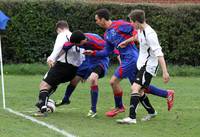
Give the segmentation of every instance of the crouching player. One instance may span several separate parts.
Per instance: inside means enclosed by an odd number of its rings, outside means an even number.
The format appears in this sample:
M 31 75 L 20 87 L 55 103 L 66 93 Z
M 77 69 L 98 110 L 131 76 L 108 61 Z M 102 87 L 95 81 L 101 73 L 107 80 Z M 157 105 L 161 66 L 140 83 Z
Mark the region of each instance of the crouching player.
M 99 88 L 98 85 L 98 79 L 104 77 L 108 69 L 109 62 L 109 58 L 107 57 L 102 57 L 86 56 L 86 59 L 78 69 L 76 75 L 76 76 L 70 83 L 67 89 L 68 89 L 65 93 L 65 95 L 61 102 L 55 105 L 58 106 L 70 103 L 69 98 L 74 90 L 75 90 L 75 88 L 82 79 L 84 80 L 88 79 L 90 83 L 91 104 L 91 107 L 87 115 L 89 117 L 94 117 L 97 115 L 97 111 L 96 107 L 97 105 Z M 70 42 L 77 45 L 78 47 L 83 48 L 87 50 L 96 50 L 98 51 L 104 49 L 104 47 L 106 43 L 105 42 L 99 35 L 91 33 L 84 33 L 80 31 L 74 31 L 71 36 L 70 38 Z
M 71 43 L 67 45 L 67 49 L 65 53 L 60 56 L 59 54 L 61 51 L 65 42 L 69 41 L 69 39 L 71 35 L 68 25 L 66 21 L 59 21 L 56 25 L 56 31 L 58 34 L 55 42 L 53 51 L 49 57 L 48 56 L 47 62 L 50 68 L 49 70 L 44 77 L 40 84 L 39 89 L 40 87 L 39 95 L 39 99 L 36 105 L 39 109 L 39 111 L 33 115 L 38 116 L 44 116 L 44 115 L 47 110 L 47 104 L 49 96 L 56 90 L 57 86 L 61 83 L 67 82 L 72 80 L 76 74 L 76 73 L 78 66 L 80 66 L 83 61 L 85 56 L 84 55 L 80 53 L 80 50 L 76 50 L 78 49 L 72 44 Z

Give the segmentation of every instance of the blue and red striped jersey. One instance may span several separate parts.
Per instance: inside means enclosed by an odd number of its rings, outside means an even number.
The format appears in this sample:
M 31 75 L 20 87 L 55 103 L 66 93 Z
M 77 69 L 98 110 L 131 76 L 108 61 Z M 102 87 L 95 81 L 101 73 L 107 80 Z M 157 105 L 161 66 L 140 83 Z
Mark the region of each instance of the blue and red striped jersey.
M 116 21 L 112 21 L 112 23 L 110 27 L 105 31 L 104 35 L 104 39 L 106 42 L 106 49 L 102 51 L 96 52 L 96 56 L 108 56 L 108 54 L 111 54 L 114 49 L 118 49 L 121 56 L 126 55 L 130 55 L 130 54 L 136 58 L 138 58 L 138 50 L 134 43 L 134 42 L 129 43 L 125 48 L 122 48 L 118 47 L 119 44 L 124 41 L 132 37 L 136 32 L 136 31 L 133 25 L 130 23 L 123 20 L 114 20 Z
M 104 39 L 100 36 L 96 34 L 92 33 L 84 33 L 87 39 L 87 43 L 86 43 L 83 45 L 79 45 L 80 48 L 83 48 L 87 50 L 99 51 L 103 50 L 106 45 L 106 43 Z M 86 56 L 86 60 L 87 60 L 89 64 L 93 65 L 98 64 L 102 64 L 104 66 L 105 70 L 107 70 L 109 63 L 109 57 L 105 56 L 101 57 L 91 56 Z
M 78 47 L 83 48 L 87 50 L 100 50 L 104 49 L 106 43 L 104 39 L 98 35 L 93 33 L 85 33 L 85 35 L 87 39 L 87 43 Z

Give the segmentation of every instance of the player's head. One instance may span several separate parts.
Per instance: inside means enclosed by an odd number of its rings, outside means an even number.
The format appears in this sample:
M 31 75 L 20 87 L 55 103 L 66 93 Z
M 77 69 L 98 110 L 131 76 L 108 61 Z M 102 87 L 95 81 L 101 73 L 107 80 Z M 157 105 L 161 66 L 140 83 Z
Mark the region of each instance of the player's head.
M 108 22 L 110 19 L 110 12 L 106 9 L 100 9 L 96 11 L 95 14 L 95 18 L 96 24 L 103 28 L 105 28 L 106 22 Z
M 67 21 L 61 20 L 56 23 L 56 28 L 55 26 L 56 31 L 58 34 L 64 30 L 66 29 L 70 29 L 69 28 Z
M 132 10 L 129 14 L 128 16 L 130 20 L 130 22 L 135 24 L 136 28 L 139 28 L 141 24 L 143 24 L 145 21 L 145 12 L 144 11 L 139 9 L 134 9 L 136 10 Z
M 79 30 L 75 31 L 74 31 L 71 36 L 70 38 L 70 42 L 76 44 L 77 46 L 85 44 L 87 41 L 87 39 L 84 33 Z

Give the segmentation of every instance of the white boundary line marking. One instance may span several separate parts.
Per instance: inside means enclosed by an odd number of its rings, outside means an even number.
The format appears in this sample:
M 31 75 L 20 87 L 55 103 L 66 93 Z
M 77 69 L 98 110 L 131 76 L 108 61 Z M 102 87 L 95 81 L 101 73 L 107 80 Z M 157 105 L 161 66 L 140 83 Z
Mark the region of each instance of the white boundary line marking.
M 5 110 L 9 111 L 9 112 L 22 117 L 33 122 L 34 123 L 36 123 L 43 126 L 48 127 L 48 128 L 57 132 L 67 137 L 76 137 L 76 136 L 69 133 L 62 129 L 60 129 L 53 125 L 46 123 L 42 121 L 37 120 L 37 119 L 27 115 L 21 113 L 13 110 L 9 108 L 5 108 Z

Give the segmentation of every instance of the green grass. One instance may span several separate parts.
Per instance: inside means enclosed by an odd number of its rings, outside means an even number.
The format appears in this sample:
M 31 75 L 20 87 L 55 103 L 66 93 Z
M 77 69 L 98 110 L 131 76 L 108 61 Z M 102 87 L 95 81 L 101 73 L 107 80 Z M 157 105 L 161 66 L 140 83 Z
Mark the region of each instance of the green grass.
M 168 113 L 165 99 L 149 95 L 151 101 L 157 110 L 159 115 L 151 121 L 147 122 L 140 122 L 140 118 L 146 114 L 145 110 L 140 106 L 138 110 L 138 121 L 137 125 L 120 125 L 116 124 L 115 120 L 124 117 L 128 115 L 128 111 L 127 111 L 114 118 L 107 118 L 104 114 L 108 109 L 114 105 L 113 96 L 109 84 L 109 77 L 106 77 L 100 81 L 99 85 L 100 89 L 100 93 L 98 105 L 98 117 L 94 119 L 87 118 L 86 115 L 90 107 L 90 100 L 89 87 L 88 83 L 80 84 L 72 97 L 70 105 L 57 108 L 56 112 L 51 114 L 45 118 L 36 118 L 42 121 L 52 124 L 72 134 L 82 137 L 134 137 L 132 136 L 144 137 L 198 137 L 200 133 L 199 117 L 200 111 L 200 99 L 199 88 L 200 78 L 192 77 L 172 77 L 170 83 L 166 85 L 162 83 L 162 79 L 158 77 L 152 81 L 153 84 L 166 89 L 175 89 L 176 95 L 175 105 L 172 111 Z M 28 115 L 33 114 L 29 111 L 35 111 L 34 105 L 37 99 L 38 91 L 38 86 L 42 77 L 41 75 L 31 76 L 5 75 L 6 102 L 8 107 Z M 0 109 L 0 136 L 3 137 L 60 137 L 61 135 L 47 128 L 34 123 Z M 129 100 L 130 85 L 127 80 L 122 81 L 122 86 L 124 90 L 124 103 L 128 108 Z M 62 84 L 51 98 L 57 100 L 61 98 L 67 84 Z M 2 107 L 1 95 L 0 93 L 0 104 Z
M 48 69 L 48 68 L 47 64 L 41 64 L 36 63 L 32 64 L 8 64 L 4 65 L 4 74 L 7 75 L 40 75 L 40 74 L 44 75 Z M 168 68 L 171 77 L 172 76 L 176 76 L 199 77 L 200 75 L 200 66 L 195 66 L 197 67 L 185 65 L 180 66 L 176 65 L 169 65 Z M 113 75 L 114 70 L 117 66 L 117 64 L 112 64 L 109 69 L 108 72 L 109 75 L 110 77 L 112 73 Z M 159 68 L 158 75 L 159 76 L 161 76 L 160 70 Z
M 32 75 L 41 74 L 45 74 L 48 69 L 48 65 L 47 64 L 43 64 L 36 63 L 32 64 L 5 64 L 4 67 L 4 74 L 9 75 Z

